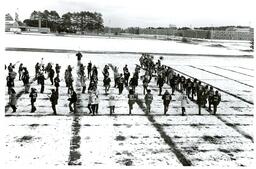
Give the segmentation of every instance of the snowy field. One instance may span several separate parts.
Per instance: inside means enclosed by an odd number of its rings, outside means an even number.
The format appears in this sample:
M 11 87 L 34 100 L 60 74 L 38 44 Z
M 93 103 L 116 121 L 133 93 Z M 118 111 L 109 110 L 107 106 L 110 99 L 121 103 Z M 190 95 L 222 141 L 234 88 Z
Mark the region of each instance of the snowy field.
M 82 62 L 85 66 L 90 61 L 99 68 L 99 81 L 98 88 L 100 93 L 99 116 L 89 116 L 87 107 L 88 99 L 88 94 L 81 94 L 80 82 L 74 83 L 79 97 L 78 107 L 79 117 L 69 113 L 67 100 L 68 96 L 64 81 L 64 72 L 68 65 L 74 66 L 73 75 L 77 80 L 76 71 L 77 60 L 74 53 L 25 52 L 7 51 L 5 53 L 9 62 L 4 64 L 21 62 L 28 68 L 31 78 L 34 77 L 34 65 L 44 57 L 44 63 L 59 63 L 61 67 L 60 97 L 57 107 L 57 116 L 52 115 L 51 105 L 47 95 L 53 87 L 47 79 L 44 94 L 38 94 L 36 105 L 37 109 L 36 113 L 30 113 L 30 102 L 28 94 L 22 94 L 17 101 L 18 108 L 16 113 L 12 113 L 11 108 L 5 111 L 5 121 L 6 129 L 3 148 L 5 154 L 4 165 L 9 166 L 31 165 L 40 166 L 44 165 L 49 166 L 73 165 L 94 166 L 102 165 L 121 166 L 198 166 L 225 167 L 252 166 L 254 161 L 253 124 L 254 115 L 253 111 L 254 69 L 254 62 L 252 58 L 216 57 L 164 56 L 162 63 L 190 76 L 194 77 L 221 89 L 226 92 L 221 92 L 222 99 L 216 116 L 210 114 L 204 109 L 199 117 L 197 105 L 190 101 L 187 110 L 187 116 L 181 116 L 181 107 L 177 99 L 181 94 L 176 92 L 167 115 L 163 116 L 163 105 L 154 79 L 149 85 L 154 95 L 151 114 L 146 116 L 144 110 L 145 104 L 134 104 L 133 115 L 128 116 L 128 92 L 125 88 L 122 95 L 118 95 L 118 89 L 113 88 L 113 72 L 110 68 L 111 88 L 117 97 L 115 116 L 109 116 L 108 97 L 104 94 L 102 70 L 105 64 L 109 64 L 119 67 L 120 72 L 126 63 L 130 72 L 134 72 L 135 64 L 139 64 L 139 54 L 83 54 Z M 174 42 L 151 40 L 93 37 L 87 38 L 5 34 L 7 41 L 5 47 L 12 47 L 83 50 L 108 51 L 126 51 L 206 54 L 249 54 L 235 49 L 229 49 L 185 44 Z M 15 87 L 17 93 L 22 92 L 24 88 L 21 81 L 16 78 Z M 141 80 L 136 90 L 141 101 L 144 97 L 142 86 Z M 33 80 L 31 86 L 40 91 L 40 86 Z M 7 106 L 8 102 L 7 88 L 5 98 Z M 164 89 L 170 90 L 169 86 L 165 85 Z M 156 60 L 160 57 L 155 55 Z

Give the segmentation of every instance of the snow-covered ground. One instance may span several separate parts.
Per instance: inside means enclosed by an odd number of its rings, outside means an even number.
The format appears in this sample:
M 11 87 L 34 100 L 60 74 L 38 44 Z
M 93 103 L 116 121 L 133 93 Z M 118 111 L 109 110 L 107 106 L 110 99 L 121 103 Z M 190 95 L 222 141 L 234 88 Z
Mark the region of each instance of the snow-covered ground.
M 5 39 L 5 46 L 8 47 L 31 48 L 56 49 L 63 49 L 99 51 L 111 51 L 134 52 L 159 52 L 163 53 L 202 54 L 230 55 L 251 55 L 251 52 L 247 52 L 241 51 L 236 48 L 211 47 L 203 44 L 201 45 L 195 45 L 189 44 L 173 41 L 165 41 L 159 40 L 123 38 L 117 37 L 113 38 L 103 37 L 81 36 L 63 36 L 47 35 L 43 36 L 39 35 L 17 35 L 6 33 L 4 37 Z M 248 45 L 245 48 L 249 49 L 249 42 L 246 43 L 242 41 L 242 44 Z
M 5 153 L 4 164 L 8 166 L 13 165 L 46 165 L 50 166 L 67 165 L 71 162 L 86 166 L 104 165 L 119 166 L 129 165 L 140 166 L 144 165 L 163 166 L 180 166 L 184 165 L 221 167 L 234 166 L 252 166 L 254 159 L 253 126 L 253 105 L 227 94 L 222 93 L 222 99 L 216 117 L 210 114 L 202 108 L 202 116 L 197 115 L 198 109 L 196 104 L 190 102 L 187 108 L 187 116 L 180 116 L 181 112 L 180 103 L 177 99 L 180 94 L 176 91 L 167 116 L 163 116 L 163 106 L 161 98 L 158 94 L 158 89 L 154 80 L 149 85 L 154 95 L 151 114 L 146 116 L 143 108 L 137 104 L 134 105 L 133 115 L 128 116 L 128 91 L 125 89 L 122 95 L 118 95 L 117 89 L 113 88 L 113 72 L 110 68 L 111 82 L 111 90 L 114 90 L 117 99 L 116 104 L 116 116 L 109 117 L 108 96 L 104 95 L 102 70 L 105 64 L 111 64 L 119 67 L 119 71 L 122 71 L 122 67 L 127 64 L 131 73 L 138 62 L 140 55 L 124 54 L 85 54 L 81 61 L 86 65 L 90 61 L 98 67 L 99 75 L 99 81 L 98 88 L 100 93 L 99 116 L 89 116 L 87 107 L 88 99 L 88 94 L 80 94 L 81 90 L 79 82 L 76 89 L 79 94 L 79 117 L 69 113 L 67 98 L 67 89 L 64 82 L 64 71 L 69 64 L 74 67 L 73 74 L 76 78 L 76 67 L 77 63 L 75 54 L 34 52 L 21 52 L 9 51 L 5 53 L 8 58 L 8 62 L 16 63 L 18 61 L 22 62 L 29 70 L 31 77 L 34 77 L 34 65 L 43 58 L 45 64 L 49 62 L 61 64 L 61 80 L 60 95 L 57 110 L 58 116 L 52 116 L 51 105 L 47 95 L 53 87 L 47 79 L 44 94 L 38 94 L 38 99 L 36 103 L 37 109 L 36 113 L 30 113 L 30 102 L 28 94 L 23 94 L 18 100 L 18 106 L 17 113 L 11 113 L 11 108 L 6 112 L 5 123 L 6 127 L 3 149 Z M 171 42 L 143 40 L 92 38 L 53 37 L 49 36 L 7 35 L 9 39 L 5 47 L 52 48 L 80 50 L 112 50 L 165 52 L 198 53 L 202 52 L 226 54 L 240 53 L 237 49 L 233 51 L 215 48 L 207 48 L 184 44 Z M 236 81 L 240 81 L 252 85 L 254 64 L 250 58 L 196 57 L 180 56 L 165 56 L 162 62 L 187 74 L 248 100 L 253 101 L 253 89 Z M 136 91 L 142 101 L 144 97 L 141 80 Z M 15 84 L 16 93 L 23 90 L 22 83 L 16 79 Z M 188 66 L 190 65 L 228 77 L 229 79 Z M 40 90 L 40 86 L 33 82 L 32 86 Z M 214 66 L 236 71 L 236 72 L 220 69 Z M 6 89 L 6 105 L 8 101 L 7 88 Z M 164 90 L 171 88 L 165 84 Z

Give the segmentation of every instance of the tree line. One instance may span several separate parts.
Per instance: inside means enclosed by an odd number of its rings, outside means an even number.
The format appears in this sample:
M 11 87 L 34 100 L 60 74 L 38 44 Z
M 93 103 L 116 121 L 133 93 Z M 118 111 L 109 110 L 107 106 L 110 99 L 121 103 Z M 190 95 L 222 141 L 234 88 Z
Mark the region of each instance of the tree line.
M 50 30 L 54 32 L 59 32 L 76 33 L 78 32 L 83 33 L 88 31 L 91 32 L 100 32 L 104 30 L 103 20 L 102 15 L 101 13 L 85 11 L 76 12 L 70 13 L 72 12 L 68 12 L 64 14 L 60 17 L 60 16 L 56 11 L 52 11 L 44 10 L 43 12 L 39 11 L 33 11 L 30 16 L 30 19 L 25 19 L 23 22 L 26 26 L 37 27 L 39 26 L 39 20 L 41 20 L 41 26 L 50 28 Z

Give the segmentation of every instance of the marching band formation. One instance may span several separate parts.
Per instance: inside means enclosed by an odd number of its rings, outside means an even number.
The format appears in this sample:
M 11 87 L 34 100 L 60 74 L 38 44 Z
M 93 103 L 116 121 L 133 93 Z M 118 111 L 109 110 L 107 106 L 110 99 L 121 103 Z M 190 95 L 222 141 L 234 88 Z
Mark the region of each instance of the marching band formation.
M 127 65 L 124 66 L 122 72 L 118 72 L 118 67 L 111 65 L 105 65 L 102 72 L 103 76 L 103 82 L 104 92 L 108 97 L 110 111 L 110 115 L 115 114 L 115 106 L 116 98 L 112 88 L 110 90 L 111 82 L 114 83 L 114 88 L 118 88 L 119 95 L 121 95 L 126 87 L 129 92 L 128 97 L 129 114 L 132 114 L 133 105 L 138 101 L 138 94 L 135 92 L 140 80 L 142 81 L 144 100 L 147 113 L 151 113 L 151 104 L 155 101 L 149 85 L 152 81 L 156 81 L 158 88 L 159 95 L 163 102 L 163 113 L 167 114 L 169 106 L 172 100 L 172 96 L 177 92 L 181 93 L 180 97 L 178 97 L 178 101 L 180 101 L 182 115 L 185 115 L 187 105 L 190 99 L 198 105 L 198 114 L 201 115 L 201 108 L 207 108 L 211 113 L 213 108 L 213 114 L 216 114 L 218 106 L 221 100 L 221 94 L 216 90 L 214 91 L 213 87 L 208 85 L 203 85 L 201 81 L 195 78 L 194 79 L 186 77 L 172 69 L 171 67 L 161 64 L 161 56 L 155 64 L 153 55 L 143 53 L 139 60 L 139 64 L 137 64 L 133 73 L 130 73 Z M 21 62 L 18 68 L 18 79 L 23 82 L 24 88 L 24 93 L 29 95 L 31 103 L 31 111 L 32 113 L 36 111 L 35 103 L 37 99 L 38 94 L 44 93 L 45 85 L 45 80 L 50 80 L 51 84 L 56 89 L 51 89 L 51 95 L 48 96 L 52 106 L 53 114 L 57 115 L 56 106 L 58 104 L 60 81 L 61 83 L 60 75 L 61 65 L 49 63 L 44 66 L 42 57 L 41 63 L 36 63 L 35 68 L 35 76 L 32 80 L 27 69 Z M 88 97 L 88 104 L 89 114 L 96 115 L 98 114 L 99 104 L 100 101 L 98 87 L 98 68 L 90 62 L 88 62 L 87 69 L 87 76 L 85 72 L 86 66 L 81 63 L 82 54 L 79 52 L 76 54 L 78 62 L 77 78 L 82 88 L 81 94 L 86 94 L 86 82 L 90 81 L 87 89 Z M 64 79 L 69 97 L 69 110 L 75 114 L 77 114 L 78 97 L 73 85 L 74 79 L 72 72 L 74 68 L 69 65 L 65 70 Z M 7 83 L 9 99 L 9 104 L 15 114 L 17 108 L 17 95 L 15 89 L 15 85 L 14 81 L 17 75 L 15 68 L 16 64 L 11 63 L 4 68 L 8 70 L 8 75 L 6 79 Z M 40 93 L 34 88 L 29 89 L 31 81 L 37 80 L 37 85 L 40 85 Z M 114 78 L 111 79 L 109 70 L 110 66 L 114 73 Z M 170 86 L 170 91 L 168 90 L 162 91 L 165 84 Z

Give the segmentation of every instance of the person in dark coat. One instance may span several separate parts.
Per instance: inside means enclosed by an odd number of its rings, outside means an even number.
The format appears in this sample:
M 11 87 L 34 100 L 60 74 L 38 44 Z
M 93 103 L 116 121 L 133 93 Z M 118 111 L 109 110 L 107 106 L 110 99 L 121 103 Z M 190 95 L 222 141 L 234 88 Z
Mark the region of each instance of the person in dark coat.
M 129 73 L 128 68 L 125 72 L 124 70 L 124 79 L 125 87 L 129 86 L 128 85 L 130 75 L 130 71 Z
M 81 52 L 79 52 L 75 55 L 77 56 L 77 60 L 80 61 L 81 61 L 81 59 L 83 55 L 82 56 Z
M 147 113 L 150 113 L 151 109 L 151 104 L 153 100 L 153 94 L 152 96 L 151 91 L 152 90 L 148 89 L 146 94 L 144 98 L 145 99 L 145 103 L 147 108 Z
M 50 97 L 50 101 L 52 106 L 53 114 L 56 115 L 57 115 L 56 108 L 57 103 L 58 105 L 58 96 L 57 92 L 53 89 L 52 90 L 51 89 L 52 93 Z
M 76 109 L 77 95 L 76 93 L 72 88 L 71 93 L 71 97 L 67 100 L 69 100 L 69 106 L 70 112 L 72 112 L 76 113 L 77 112 Z M 73 108 L 72 106 L 73 104 Z
M 201 83 L 199 80 L 196 90 L 197 96 L 197 100 L 200 96 L 202 100 L 201 103 L 202 101 L 202 107 L 204 104 L 204 97 L 203 99 L 204 91 L 204 87 Z
M 198 84 L 197 79 L 194 79 L 192 87 L 192 96 L 191 100 L 194 101 L 194 96 L 196 96 Z
M 44 87 L 46 78 L 44 77 L 44 73 L 42 72 L 40 72 L 38 76 L 39 83 L 41 86 L 41 88 L 40 93 L 44 93 Z
M 127 65 L 127 63 L 123 68 L 123 73 L 128 72 L 129 72 Z
M 16 67 L 15 66 L 14 64 L 13 66 L 11 62 L 8 66 L 8 70 L 9 72 L 14 71 L 12 70 Z
M 221 100 L 221 95 L 217 92 L 219 91 L 215 91 L 215 93 L 212 99 L 213 109 L 213 111 L 214 115 L 215 115 L 217 111 L 217 107 L 219 104 Z
M 175 91 L 176 85 L 177 80 L 175 79 L 177 79 L 176 75 L 173 75 L 171 79 L 170 80 L 170 85 L 172 90 L 172 94 L 173 96 Z
M 185 84 L 186 88 L 186 94 L 188 97 L 189 99 L 190 97 L 190 96 L 192 88 L 193 83 L 191 81 L 189 77 L 186 82 L 186 86 Z
M 137 85 L 135 77 L 132 77 L 130 80 L 129 84 L 133 91 L 135 91 L 135 89 Z
M 137 95 L 135 93 L 132 89 L 129 90 L 128 99 L 129 111 L 129 115 L 131 115 L 131 112 L 133 108 L 133 106 L 137 99 Z
M 51 85 L 55 84 L 53 82 L 54 75 L 55 73 L 52 67 L 50 67 L 48 77 L 49 75 L 50 82 L 51 80 Z
M 56 74 L 58 75 L 60 72 L 61 66 L 58 64 L 56 64 L 55 69 Z
M 54 79 L 54 86 L 56 87 L 56 91 L 57 95 L 59 95 L 59 91 L 60 81 L 59 74 L 57 74 L 57 75 Z
M 22 62 L 19 66 L 18 72 L 19 74 L 19 81 L 20 81 L 22 76 L 23 70 L 23 65 Z
M 35 77 L 37 78 L 40 68 L 40 66 L 38 62 L 37 62 L 35 66 Z M 39 82 L 38 83 L 39 85 Z
M 88 79 L 92 78 L 91 77 L 92 64 L 91 61 L 88 63 L 87 69 L 88 75 Z
M 164 114 L 166 115 L 167 112 L 169 107 L 170 102 L 172 99 L 171 95 L 168 91 L 167 89 L 162 97 L 163 102 L 164 106 Z
M 118 77 L 118 82 L 117 83 L 119 84 L 117 84 L 119 91 L 119 95 L 122 94 L 124 87 L 124 79 L 121 73 L 119 79 Z
M 212 104 L 214 93 L 214 91 L 212 86 L 210 86 L 210 90 L 208 92 L 208 102 L 209 108 L 208 106 L 208 111 L 212 111 L 211 107 L 213 106 L 211 106 Z
M 143 80 L 143 92 L 144 96 L 145 94 L 148 89 L 149 80 L 146 76 Z
M 31 88 L 31 92 L 30 92 L 29 96 L 31 99 L 31 111 L 32 113 L 36 111 L 36 108 L 34 104 L 35 104 L 37 97 L 37 92 L 35 88 Z
M 9 103 L 12 109 L 13 109 L 13 113 L 16 112 L 17 106 L 16 108 L 17 100 L 16 93 L 14 89 L 12 87 L 10 90 Z
M 111 80 L 110 77 L 106 76 L 108 77 L 105 77 L 103 80 L 103 85 L 105 88 L 105 94 L 107 94 L 108 90 L 109 92 L 110 84 Z
M 22 76 L 22 80 L 25 86 L 25 93 L 29 93 L 29 80 L 30 76 L 29 78 L 29 72 L 28 72 L 26 67 L 23 68 L 24 71 Z
M 157 84 L 159 88 L 159 96 L 163 95 L 162 94 L 162 88 L 164 84 L 164 78 L 160 75 L 159 75 L 157 80 Z
M 204 103 L 204 99 L 202 94 L 198 95 L 197 96 L 197 101 L 198 107 L 199 115 L 201 115 L 201 107 L 202 107 Z
M 7 83 L 8 90 L 8 94 L 11 94 L 11 90 L 14 86 L 14 80 L 11 75 L 11 74 L 10 72 L 6 79 Z

